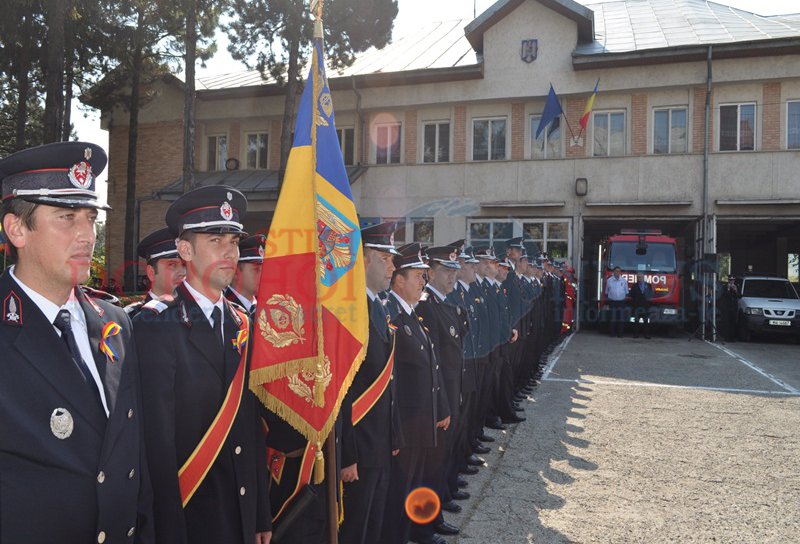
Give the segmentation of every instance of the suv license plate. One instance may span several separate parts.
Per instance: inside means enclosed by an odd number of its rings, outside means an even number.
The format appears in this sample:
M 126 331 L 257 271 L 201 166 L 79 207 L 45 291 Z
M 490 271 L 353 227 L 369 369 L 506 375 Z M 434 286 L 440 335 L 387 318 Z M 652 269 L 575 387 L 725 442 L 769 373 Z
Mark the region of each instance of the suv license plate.
M 785 320 L 777 320 L 771 319 L 768 321 L 769 325 L 782 326 L 791 326 L 791 321 Z

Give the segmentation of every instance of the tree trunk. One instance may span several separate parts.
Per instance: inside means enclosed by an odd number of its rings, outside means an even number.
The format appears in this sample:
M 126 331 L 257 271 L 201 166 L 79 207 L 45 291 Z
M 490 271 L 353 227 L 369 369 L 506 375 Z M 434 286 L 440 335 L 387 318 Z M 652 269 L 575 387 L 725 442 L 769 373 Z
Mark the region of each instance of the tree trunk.
M 131 92 L 129 108 L 128 150 L 127 157 L 126 188 L 124 242 L 123 254 L 125 261 L 123 283 L 125 292 L 131 292 L 136 289 L 137 257 L 135 253 L 135 248 L 138 241 L 138 237 L 135 231 L 138 220 L 136 216 L 136 174 L 138 131 L 138 119 L 140 104 L 140 96 L 141 74 L 143 67 L 143 53 L 142 36 L 144 24 L 144 8 L 140 7 L 137 14 L 137 27 L 133 53 L 131 79 Z
M 194 188 L 194 174 L 195 123 L 195 72 L 197 37 L 197 29 L 196 14 L 197 4 L 196 0 L 186 0 L 186 14 L 185 57 L 185 84 L 184 107 L 184 132 L 183 165 L 183 191 L 185 192 Z
M 30 91 L 31 42 L 32 24 L 31 19 L 31 15 L 26 15 L 22 23 L 22 37 L 23 41 L 20 48 L 17 68 L 18 96 L 16 116 L 15 120 L 16 124 L 15 147 L 17 151 L 25 148 L 27 143 L 26 136 L 26 129 L 28 113 L 27 106 L 28 98 Z
M 66 77 L 62 110 L 61 122 L 62 132 L 61 141 L 69 141 L 71 134 L 71 104 L 73 96 L 74 71 L 75 59 L 75 52 L 72 48 L 72 39 L 66 39 L 69 45 L 65 53 L 65 71 Z
M 61 134 L 59 111 L 63 104 L 64 45 L 65 41 L 65 27 L 67 0 L 49 0 L 48 4 L 47 23 L 48 28 L 47 35 L 47 60 L 46 93 L 44 120 L 44 142 L 49 143 L 59 141 Z
M 287 74 L 287 79 L 281 137 L 281 149 L 280 162 L 278 176 L 279 183 L 278 187 L 279 193 L 282 186 L 289 154 L 292 146 L 292 134 L 294 126 L 294 116 L 298 85 L 298 75 L 299 71 L 298 64 L 300 37 L 295 37 L 290 41 L 289 48 L 289 60 Z

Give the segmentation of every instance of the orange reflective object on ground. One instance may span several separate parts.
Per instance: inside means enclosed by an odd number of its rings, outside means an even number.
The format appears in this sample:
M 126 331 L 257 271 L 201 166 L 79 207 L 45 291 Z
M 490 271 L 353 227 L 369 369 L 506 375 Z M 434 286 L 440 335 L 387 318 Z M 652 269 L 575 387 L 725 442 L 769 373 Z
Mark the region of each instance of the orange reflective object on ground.
M 408 516 L 413 522 L 420 524 L 426 524 L 432 522 L 437 516 L 441 507 L 441 503 L 439 497 L 432 489 L 425 487 L 420 487 L 411 491 L 407 497 L 405 503 L 405 509 Z

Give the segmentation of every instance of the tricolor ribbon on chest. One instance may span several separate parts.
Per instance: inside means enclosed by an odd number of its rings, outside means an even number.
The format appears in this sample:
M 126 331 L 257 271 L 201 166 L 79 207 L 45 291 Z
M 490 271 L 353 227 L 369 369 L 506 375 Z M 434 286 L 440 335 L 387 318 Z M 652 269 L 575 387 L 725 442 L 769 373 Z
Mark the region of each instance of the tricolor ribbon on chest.
M 117 323 L 113 321 L 105 324 L 102 330 L 102 336 L 99 345 L 100 351 L 106 355 L 107 359 L 110 363 L 115 363 L 118 358 L 118 354 L 114 349 L 109 341 L 110 338 L 119 334 L 122 329 L 122 327 Z
M 247 328 L 241 328 L 237 333 L 235 338 L 231 339 L 233 346 L 237 351 L 241 355 L 249 339 L 249 332 Z

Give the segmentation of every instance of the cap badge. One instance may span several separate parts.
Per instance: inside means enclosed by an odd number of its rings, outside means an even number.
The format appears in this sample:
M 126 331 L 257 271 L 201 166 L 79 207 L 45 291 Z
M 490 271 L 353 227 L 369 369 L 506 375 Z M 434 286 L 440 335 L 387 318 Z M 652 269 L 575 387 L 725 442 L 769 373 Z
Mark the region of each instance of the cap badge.
M 458 256 L 458 252 L 456 251 L 452 251 L 449 257 L 449 258 L 451 261 L 455 261 L 456 260 Z
M 264 248 L 263 246 L 259 246 L 258 249 L 258 253 L 261 258 L 265 257 L 264 256 Z
M 220 207 L 220 211 L 222 218 L 229 222 L 233 218 L 233 210 L 229 202 L 225 201 Z
M 91 166 L 88 162 L 82 161 L 72 166 L 68 172 L 68 177 L 71 183 L 76 187 L 80 189 L 86 189 L 90 188 L 94 180 Z
M 391 233 L 389 239 L 389 245 L 394 246 L 394 233 Z
M 56 408 L 52 413 L 50 417 L 50 425 L 51 431 L 58 439 L 63 440 L 70 437 L 74 428 L 74 421 L 70 412 L 64 408 Z
M 92 150 L 90 147 L 86 147 L 84 151 L 84 157 L 86 161 L 90 160 L 92 156 Z

